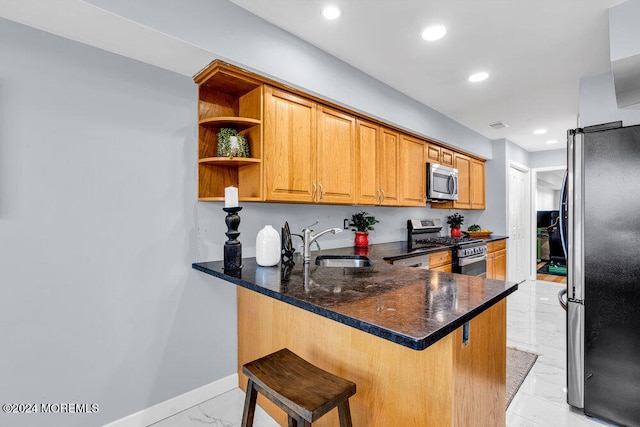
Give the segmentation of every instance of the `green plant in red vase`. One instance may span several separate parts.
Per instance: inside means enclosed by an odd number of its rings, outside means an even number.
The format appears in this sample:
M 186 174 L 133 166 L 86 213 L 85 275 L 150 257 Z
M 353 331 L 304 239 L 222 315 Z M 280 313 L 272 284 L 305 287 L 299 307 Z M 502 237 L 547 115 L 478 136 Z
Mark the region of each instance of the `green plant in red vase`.
M 451 232 L 451 237 L 460 237 L 461 233 L 460 229 L 464 221 L 464 217 L 457 212 L 447 217 L 447 222 L 450 226 Z
M 351 222 L 350 220 L 349 227 L 355 227 L 351 230 L 356 232 L 355 241 L 355 247 L 368 247 L 368 231 L 373 231 L 374 229 L 373 225 L 380 222 L 373 216 L 371 216 L 367 213 L 363 211 L 352 215 Z

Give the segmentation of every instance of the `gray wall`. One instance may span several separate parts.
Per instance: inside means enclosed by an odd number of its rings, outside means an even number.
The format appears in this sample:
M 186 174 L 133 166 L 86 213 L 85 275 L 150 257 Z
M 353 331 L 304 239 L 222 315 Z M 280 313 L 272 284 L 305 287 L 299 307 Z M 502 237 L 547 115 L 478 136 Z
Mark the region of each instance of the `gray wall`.
M 490 230 L 499 235 L 507 235 L 506 223 L 507 177 L 507 167 L 508 163 L 506 145 L 507 147 L 506 139 L 501 139 L 493 141 L 493 155 L 491 160 L 487 161 L 485 166 L 486 190 L 486 205 L 491 208 L 482 212 L 479 218 L 479 225 Z
M 562 167 L 566 167 L 567 153 L 565 148 L 561 149 L 542 151 L 529 153 L 529 166 L 532 168 L 555 167 L 555 166 Z
M 219 57 L 309 92 L 424 136 L 443 142 L 484 158 L 491 158 L 491 141 L 438 112 L 393 89 L 368 75 L 265 21 L 226 0 L 191 0 L 187 3 L 179 0 L 168 0 L 161 2 L 150 0 L 140 0 L 133 2 L 126 0 L 90 0 L 89 2 L 214 53 Z
M 196 88 L 191 79 L 7 21 L 0 19 L 0 254 L 0 378 L 0 402 L 97 403 L 101 411 L 90 415 L 21 415 L 0 413 L 1 426 L 100 425 L 235 372 L 235 288 L 215 285 L 190 268 L 197 251 L 196 208 Z

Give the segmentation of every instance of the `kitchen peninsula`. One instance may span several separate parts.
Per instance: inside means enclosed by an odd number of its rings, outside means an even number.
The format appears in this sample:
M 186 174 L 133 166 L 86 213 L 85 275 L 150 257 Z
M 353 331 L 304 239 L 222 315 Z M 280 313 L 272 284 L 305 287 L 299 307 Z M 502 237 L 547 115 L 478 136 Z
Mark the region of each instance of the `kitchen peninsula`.
M 246 387 L 246 379 L 241 373 L 241 366 L 245 363 L 285 347 L 319 367 L 357 383 L 357 393 L 350 399 L 354 425 L 373 426 L 409 425 L 431 426 L 478 425 L 505 426 L 506 337 L 506 296 L 518 289 L 516 284 L 483 278 L 391 265 L 385 261 L 406 253 L 406 244 L 399 242 L 372 245 L 362 254 L 374 261 L 371 267 L 351 268 L 317 266 L 314 262 L 318 252 L 306 266 L 299 257 L 294 266 L 259 267 L 253 258 L 243 260 L 243 268 L 237 272 L 225 272 L 221 261 L 192 264 L 193 268 L 238 285 L 238 358 L 239 386 Z M 258 403 L 281 424 L 286 424 L 285 413 L 265 400 Z M 320 255 L 355 254 L 355 247 L 322 251 Z M 337 425 L 337 415 L 333 414 L 318 420 L 318 426 Z

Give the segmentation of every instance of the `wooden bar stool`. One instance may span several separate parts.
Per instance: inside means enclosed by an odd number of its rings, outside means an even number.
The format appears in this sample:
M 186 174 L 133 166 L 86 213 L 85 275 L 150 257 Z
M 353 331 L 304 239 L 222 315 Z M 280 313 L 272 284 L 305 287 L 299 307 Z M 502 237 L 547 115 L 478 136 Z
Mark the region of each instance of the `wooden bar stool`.
M 308 426 L 337 405 L 341 427 L 348 427 L 352 426 L 348 398 L 356 393 L 356 384 L 318 368 L 285 348 L 266 356 L 243 365 L 243 373 L 248 376 L 248 381 L 242 421 L 242 427 L 251 427 L 253 423 L 257 394 L 259 392 L 287 413 L 289 427 Z

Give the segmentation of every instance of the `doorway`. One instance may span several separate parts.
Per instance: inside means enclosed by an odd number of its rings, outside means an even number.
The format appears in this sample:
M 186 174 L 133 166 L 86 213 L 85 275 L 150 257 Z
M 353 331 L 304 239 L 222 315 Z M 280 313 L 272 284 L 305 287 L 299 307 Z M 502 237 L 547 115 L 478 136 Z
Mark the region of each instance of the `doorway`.
M 536 279 L 559 283 L 566 283 L 566 262 L 559 238 L 559 232 L 558 225 L 553 222 L 559 214 L 562 185 L 566 167 L 558 167 L 538 168 L 533 170 L 534 188 L 532 227 L 532 251 L 531 264 L 533 265 Z
M 509 167 L 509 174 L 508 189 L 509 201 L 508 228 L 509 232 L 508 247 L 508 280 L 519 282 L 529 279 L 531 275 L 530 270 L 530 244 L 531 240 L 530 225 L 531 198 L 530 171 L 526 166 L 520 165 L 514 162 L 510 162 Z

